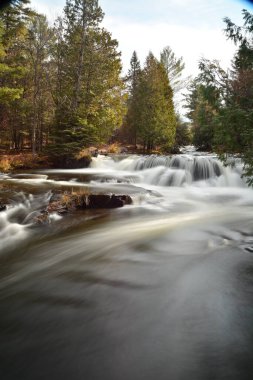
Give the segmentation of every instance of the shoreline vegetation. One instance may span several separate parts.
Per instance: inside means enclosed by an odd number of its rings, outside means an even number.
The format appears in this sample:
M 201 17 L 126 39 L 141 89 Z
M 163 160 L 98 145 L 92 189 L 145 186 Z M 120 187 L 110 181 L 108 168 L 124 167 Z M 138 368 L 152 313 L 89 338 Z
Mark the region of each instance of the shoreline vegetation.
M 0 155 L 0 173 L 7 173 L 25 170 L 33 170 L 61 168 L 66 169 L 84 168 L 88 167 L 92 160 L 92 157 L 95 157 L 99 154 L 103 155 L 126 154 L 141 154 L 152 155 L 150 154 L 162 155 L 163 151 L 159 149 L 148 152 L 143 151 L 143 147 L 140 145 L 135 146 L 131 145 L 124 146 L 120 144 L 113 144 L 109 145 L 104 145 L 96 147 L 90 147 L 85 149 L 74 157 L 66 158 L 64 159 L 60 156 L 59 160 L 51 157 L 45 154 L 33 154 L 30 152 L 5 152 Z M 174 154 L 180 153 L 179 147 L 170 152 Z
M 92 156 L 99 152 L 111 154 L 122 152 L 148 154 L 174 154 L 179 152 L 179 147 L 193 144 L 198 150 L 215 152 L 224 163 L 229 165 L 231 156 L 241 157 L 248 184 L 253 186 L 253 15 L 244 8 L 242 12 L 243 26 L 237 26 L 228 18 L 224 19 L 226 37 L 234 43 L 237 49 L 231 64 L 231 69 L 224 70 L 218 61 L 201 58 L 199 62 L 199 74 L 194 78 L 183 78 L 184 65 L 183 57 L 177 57 L 169 46 L 164 47 L 157 58 L 151 51 L 142 66 L 139 60 L 137 52 L 133 52 L 128 73 L 123 75 L 122 70 L 121 53 L 118 48 L 118 42 L 102 25 L 104 14 L 97 0 L 66 0 L 62 15 L 51 26 L 46 16 L 33 10 L 30 0 L 17 0 L 0 9 L 0 150 L 0 172 L 45 168 L 79 168 L 88 166 Z M 178 94 L 186 90 L 180 109 L 186 109 L 186 115 L 180 114 L 175 104 Z

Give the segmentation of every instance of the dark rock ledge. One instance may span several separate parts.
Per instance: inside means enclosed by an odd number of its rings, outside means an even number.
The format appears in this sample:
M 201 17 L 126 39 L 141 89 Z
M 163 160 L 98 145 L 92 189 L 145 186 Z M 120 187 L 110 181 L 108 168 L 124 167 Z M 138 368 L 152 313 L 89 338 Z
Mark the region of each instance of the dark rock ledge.
M 100 209 L 111 209 L 123 207 L 123 206 L 132 204 L 132 198 L 128 195 L 119 195 L 111 194 L 113 195 L 103 194 L 86 194 L 63 192 L 55 192 L 52 196 L 46 209 L 42 211 L 40 215 L 36 216 L 35 221 L 34 219 L 35 224 L 48 224 L 50 221 L 50 213 L 58 213 L 59 215 L 63 215 L 77 210 Z

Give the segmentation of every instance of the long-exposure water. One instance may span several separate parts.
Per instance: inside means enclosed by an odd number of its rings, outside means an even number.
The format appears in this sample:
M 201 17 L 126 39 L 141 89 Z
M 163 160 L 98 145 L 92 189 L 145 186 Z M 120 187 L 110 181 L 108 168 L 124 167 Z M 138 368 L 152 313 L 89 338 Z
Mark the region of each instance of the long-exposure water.
M 0 187 L 2 202 L 6 200 L 7 209 L 0 212 L 0 305 L 1 344 L 0 379 L 43 380 L 47 379 L 90 380 L 178 380 L 251 379 L 253 375 L 253 190 L 247 186 L 242 178 L 240 161 L 234 168 L 224 166 L 215 156 L 189 153 L 170 157 L 140 156 L 96 157 L 88 169 L 54 170 L 0 176 Z M 32 222 L 49 201 L 53 191 L 58 189 L 93 193 L 130 194 L 134 204 L 111 210 L 85 210 L 62 216 L 52 213 L 49 225 L 35 226 Z

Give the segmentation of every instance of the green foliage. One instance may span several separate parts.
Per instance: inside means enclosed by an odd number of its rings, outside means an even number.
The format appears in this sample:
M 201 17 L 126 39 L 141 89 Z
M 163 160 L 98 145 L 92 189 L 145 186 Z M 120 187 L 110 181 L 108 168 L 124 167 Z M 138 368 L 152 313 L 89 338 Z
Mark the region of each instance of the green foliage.
M 181 120 L 181 118 L 179 114 L 177 114 L 176 117 L 176 130 L 175 143 L 175 147 L 180 147 L 190 145 L 192 142 L 192 135 L 191 130 L 189 127 L 188 123 L 185 122 Z
M 138 96 L 138 87 L 140 83 L 141 73 L 141 68 L 139 60 L 136 51 L 134 51 L 130 63 L 130 69 L 127 77 L 128 89 L 127 112 L 124 124 L 126 126 L 125 129 L 127 129 L 127 138 L 129 142 L 135 145 L 137 144 L 138 124 L 139 105 L 137 100 Z
M 231 155 L 236 155 L 236 157 L 241 157 L 244 164 L 244 176 L 246 176 L 249 184 L 253 185 L 253 71 L 253 15 L 243 9 L 243 16 L 244 22 L 243 26 L 237 26 L 228 18 L 224 19 L 226 26 L 225 32 L 228 38 L 232 40 L 237 45 L 237 50 L 233 62 L 233 71 L 229 72 L 225 72 L 219 65 L 217 61 L 212 61 L 202 60 L 199 65 L 200 73 L 193 83 L 189 93 L 186 98 L 188 111 L 187 115 L 192 123 L 194 133 L 193 140 L 197 146 L 202 146 L 208 142 L 208 147 L 215 150 L 219 153 L 221 158 L 226 164 L 231 162 Z
M 123 81 L 120 77 L 121 69 L 121 64 L 117 41 L 112 38 L 109 32 L 100 26 L 103 17 L 103 13 L 96 0 L 68 0 L 64 9 L 64 18 L 59 18 L 55 24 L 54 29 L 49 27 L 46 17 L 30 10 L 30 0 L 18 0 L 0 10 L 0 112 L 1 144 L 18 150 L 25 146 L 31 148 L 34 153 L 42 150 L 45 145 L 50 145 L 49 149 L 52 154 L 67 154 L 74 155 L 84 146 L 101 142 L 106 142 L 121 124 L 125 108 L 125 98 Z
M 188 89 L 189 93 L 185 96 L 186 102 L 186 108 L 188 109 L 187 116 L 190 120 L 192 124 L 193 136 L 193 144 L 201 150 L 213 150 L 214 146 L 214 138 L 217 121 L 217 116 L 222 108 L 230 90 L 230 85 L 227 73 L 226 74 L 217 61 L 209 61 L 205 59 L 202 59 L 199 64 L 200 73 L 199 73 L 198 77 L 193 80 Z
M 123 83 L 120 77 L 121 67 L 120 55 L 117 51 L 118 44 L 116 40 L 112 39 L 111 34 L 99 25 L 104 15 L 96 0 L 68 0 L 64 9 L 64 20 L 59 19 L 55 27 L 55 33 L 57 38 L 53 53 L 53 57 L 57 73 L 54 84 L 54 96 L 56 107 L 52 143 L 58 145 L 54 148 L 75 152 L 91 144 L 107 141 L 115 129 L 121 125 L 124 109 Z
M 4 105 L 8 106 L 11 103 L 18 99 L 22 96 L 23 90 L 21 89 L 17 89 L 6 87 L 0 87 L 0 104 L 1 102 L 2 106 Z
M 150 151 L 158 145 L 165 145 L 170 148 L 174 143 L 175 138 L 176 120 L 173 102 L 173 92 L 164 66 L 150 53 L 147 58 L 143 69 L 141 70 L 139 61 L 136 52 L 134 52 L 130 63 L 131 67 L 128 74 L 128 85 L 129 91 L 128 104 L 128 109 L 124 125 L 124 129 L 128 132 L 129 141 L 135 144 L 140 142 L 146 151 Z
M 233 62 L 234 71 L 230 81 L 230 90 L 227 94 L 225 101 L 218 118 L 219 128 L 217 128 L 215 139 L 217 150 L 222 153 L 236 153 L 242 158 L 244 165 L 244 174 L 247 178 L 248 184 L 253 185 L 253 129 L 253 45 L 252 41 L 253 35 L 253 15 L 246 10 L 243 10 L 243 15 L 244 23 L 242 27 L 236 25 L 228 18 L 225 19 L 226 27 L 225 31 L 228 38 L 233 40 L 238 48 Z M 223 157 L 226 163 L 226 158 Z
M 14 148 L 17 148 L 21 141 L 22 135 L 23 124 L 21 120 L 23 115 L 20 111 L 22 107 L 25 91 L 25 82 L 27 71 L 23 47 L 26 36 L 25 20 L 29 12 L 25 7 L 29 2 L 25 0 L 20 0 L 0 10 L 0 126 L 2 130 L 2 137 L 1 142 L 5 145 L 9 145 Z

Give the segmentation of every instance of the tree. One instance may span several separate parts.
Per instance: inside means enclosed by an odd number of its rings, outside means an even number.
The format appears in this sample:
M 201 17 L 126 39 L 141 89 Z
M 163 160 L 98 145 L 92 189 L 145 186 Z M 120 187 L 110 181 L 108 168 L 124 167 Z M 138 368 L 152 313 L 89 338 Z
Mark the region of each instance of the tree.
M 144 147 L 148 152 L 154 148 L 156 144 L 161 144 L 169 148 L 174 144 L 175 137 L 176 121 L 173 100 L 173 92 L 170 85 L 165 68 L 154 56 L 151 52 L 147 57 L 144 69 L 143 69 L 138 88 L 138 96 L 139 112 L 137 121 L 139 126 L 138 136 L 139 135 Z
M 190 145 L 192 142 L 192 138 L 191 131 L 189 127 L 189 124 L 181 119 L 181 116 L 178 114 L 176 114 L 176 127 L 175 146 L 176 150 L 180 149 L 178 148 L 180 147 Z
M 189 84 L 190 78 L 189 76 L 183 78 L 183 72 L 185 68 L 185 64 L 182 57 L 177 58 L 175 54 L 169 46 L 166 46 L 162 51 L 160 55 L 160 61 L 165 68 L 171 86 L 173 91 L 173 100 L 175 108 L 179 109 L 180 102 L 182 101 L 181 93 L 182 89 L 186 88 Z
M 54 96 L 56 106 L 55 117 L 54 148 L 57 152 L 61 151 L 65 154 L 74 153 L 81 149 L 82 147 L 93 143 L 105 141 L 109 138 L 113 130 L 121 124 L 124 110 L 122 93 L 123 83 L 120 77 L 121 67 L 120 55 L 117 51 L 118 44 L 111 36 L 109 32 L 99 26 L 104 15 L 96 0 L 68 0 L 64 9 L 64 20 L 59 20 L 55 28 L 57 37 L 56 46 L 54 50 L 55 73 Z
M 216 136 L 216 142 L 217 150 L 222 154 L 222 158 L 226 161 L 227 154 L 236 153 L 240 155 L 244 163 L 244 173 L 247 177 L 250 184 L 253 184 L 253 101 L 253 45 L 252 41 L 253 33 L 253 15 L 246 10 L 242 10 L 244 22 L 243 26 L 236 26 L 229 18 L 225 18 L 226 27 L 225 32 L 228 38 L 233 40 L 238 49 L 234 58 L 233 67 L 234 70 L 231 76 L 231 82 L 230 91 L 227 95 L 226 102 L 222 108 L 217 121 L 218 125 Z
M 201 150 L 213 150 L 215 143 L 215 132 L 217 121 L 217 117 L 221 109 L 225 103 L 230 89 L 230 85 L 227 74 L 220 66 L 218 61 L 211 61 L 204 59 L 202 59 L 199 64 L 200 73 L 192 82 L 189 88 L 189 93 L 185 96 L 186 102 L 186 107 L 188 110 L 187 117 L 192 121 L 193 139 L 193 144 Z
M 42 15 L 34 15 L 28 23 L 28 32 L 25 44 L 25 51 L 27 55 L 27 66 L 29 67 L 29 71 L 27 80 L 29 83 L 29 88 L 26 89 L 26 98 L 28 102 L 27 113 L 28 118 L 27 122 L 30 127 L 30 131 L 32 150 L 34 154 L 38 151 L 42 151 L 44 140 L 47 140 L 48 131 L 47 129 L 49 124 L 52 120 L 53 108 L 53 103 L 50 91 L 49 80 L 51 66 L 50 63 L 50 52 L 53 41 L 53 35 L 52 31 L 49 27 L 46 17 Z
M 27 33 L 26 23 L 33 13 L 28 6 L 30 0 L 18 0 L 0 10 L 1 38 L 2 51 L 0 59 L 0 69 L 1 73 L 0 90 L 0 122 L 1 128 L 4 132 L 4 141 L 12 148 L 19 149 L 22 144 L 25 125 L 23 121 L 24 100 L 25 92 L 25 86 L 27 70 L 26 65 L 26 58 L 24 52 L 24 45 Z
M 137 144 L 138 123 L 137 125 L 139 108 L 138 101 L 138 88 L 140 81 L 141 72 L 141 68 L 139 60 L 136 51 L 134 51 L 130 62 L 130 69 L 127 76 L 128 88 L 127 114 L 124 122 L 125 126 L 125 129 L 127 129 L 128 139 L 130 143 Z
M 162 51 L 160 57 L 160 61 L 163 65 L 165 69 L 169 79 L 171 87 L 172 87 L 174 94 L 175 94 L 179 91 L 184 87 L 184 82 L 182 79 L 182 73 L 185 67 L 185 63 L 183 61 L 183 57 L 177 58 L 172 50 L 169 46 L 166 46 Z

